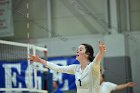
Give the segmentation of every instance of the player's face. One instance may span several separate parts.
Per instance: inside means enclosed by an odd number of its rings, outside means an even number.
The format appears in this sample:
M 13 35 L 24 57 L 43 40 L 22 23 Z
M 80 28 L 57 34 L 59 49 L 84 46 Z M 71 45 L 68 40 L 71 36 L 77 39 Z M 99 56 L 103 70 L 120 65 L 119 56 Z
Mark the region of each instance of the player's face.
M 84 45 L 80 45 L 77 50 L 76 55 L 76 59 L 79 61 L 85 59 L 83 58 L 87 58 L 87 54 L 86 53 L 85 54 L 86 50 Z
M 53 88 L 56 89 L 58 87 L 56 82 L 54 80 L 53 82 Z

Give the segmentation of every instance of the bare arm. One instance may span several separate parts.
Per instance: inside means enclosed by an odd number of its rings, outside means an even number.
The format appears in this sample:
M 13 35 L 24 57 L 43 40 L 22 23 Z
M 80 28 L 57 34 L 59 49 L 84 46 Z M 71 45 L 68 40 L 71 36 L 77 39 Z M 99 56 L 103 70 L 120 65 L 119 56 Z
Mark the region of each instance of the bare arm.
M 99 42 L 98 48 L 99 46 L 99 51 L 96 56 L 94 60 L 95 64 L 93 66 L 95 67 L 93 67 L 95 71 L 98 71 L 100 68 L 100 62 L 102 59 L 104 53 L 106 49 L 104 43 L 105 42 Z
M 114 90 L 121 90 L 129 87 L 133 87 L 137 84 L 133 82 L 128 82 L 128 83 L 117 85 L 116 89 Z

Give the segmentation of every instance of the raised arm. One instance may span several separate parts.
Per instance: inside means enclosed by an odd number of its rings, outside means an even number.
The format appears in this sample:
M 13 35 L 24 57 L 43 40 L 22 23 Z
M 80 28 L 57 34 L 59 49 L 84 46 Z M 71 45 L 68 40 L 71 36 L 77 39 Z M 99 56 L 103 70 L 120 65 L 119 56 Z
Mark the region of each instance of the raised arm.
M 106 49 L 105 46 L 104 42 L 100 42 L 99 40 L 99 46 L 98 44 L 99 50 L 95 58 L 95 62 L 97 62 L 97 63 L 101 61 L 104 53 Z
M 129 87 L 133 87 L 137 84 L 133 82 L 128 82 L 128 83 L 117 85 L 116 89 L 114 90 L 121 90 Z
M 99 42 L 98 48 L 99 46 L 99 51 L 96 56 L 94 60 L 94 62 L 95 62 L 93 66 L 95 66 L 92 68 L 96 71 L 99 71 L 100 69 L 100 61 L 101 61 L 105 51 L 106 51 L 105 45 L 104 42 Z

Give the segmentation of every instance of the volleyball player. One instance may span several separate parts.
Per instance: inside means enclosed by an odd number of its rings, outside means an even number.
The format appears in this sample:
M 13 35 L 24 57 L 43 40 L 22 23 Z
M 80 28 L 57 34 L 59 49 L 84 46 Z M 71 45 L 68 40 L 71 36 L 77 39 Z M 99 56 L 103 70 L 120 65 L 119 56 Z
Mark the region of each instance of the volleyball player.
M 49 68 L 58 72 L 66 73 L 70 74 L 74 74 L 75 76 L 77 89 L 77 93 L 99 93 L 100 81 L 100 62 L 102 59 L 103 55 L 105 51 L 105 46 L 104 42 L 99 42 L 98 46 L 99 50 L 97 54 L 94 59 L 94 51 L 91 45 L 87 44 L 82 44 L 78 47 L 76 55 L 76 60 L 77 60 L 81 63 L 79 64 L 74 64 L 67 66 L 59 66 L 55 64 L 42 59 L 37 55 L 33 56 L 35 55 L 30 55 L 30 57 L 29 59 L 35 62 L 39 62 Z
M 113 91 L 122 90 L 126 88 L 133 87 L 137 84 L 134 82 L 129 82 L 121 84 L 117 84 L 110 82 L 105 81 L 104 79 L 104 75 L 101 71 L 100 80 L 100 93 L 111 93 Z

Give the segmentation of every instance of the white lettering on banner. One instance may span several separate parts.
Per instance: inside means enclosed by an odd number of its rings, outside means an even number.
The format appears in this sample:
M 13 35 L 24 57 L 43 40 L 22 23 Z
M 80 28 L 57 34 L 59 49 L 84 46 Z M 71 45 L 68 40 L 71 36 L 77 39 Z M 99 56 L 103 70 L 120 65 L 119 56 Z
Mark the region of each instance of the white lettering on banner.
M 49 71 L 52 73 L 53 73 L 53 80 L 55 81 L 59 81 L 60 84 L 64 84 L 62 88 L 60 89 L 63 90 L 68 90 L 69 89 L 68 86 L 68 80 L 65 79 L 64 81 L 62 80 L 63 76 L 63 74 L 52 70 Z M 60 60 L 56 61 L 49 61 L 56 64 L 60 66 L 66 66 L 67 64 L 67 60 Z
M 20 64 L 4 64 L 2 65 L 5 71 L 5 87 L 7 88 L 11 88 L 12 86 L 12 82 L 14 86 L 16 86 L 16 83 L 18 87 L 20 83 L 17 83 L 16 77 L 17 77 L 16 71 L 15 73 L 14 71 L 12 76 L 12 68 L 16 68 L 17 71 L 20 75 L 21 73 L 21 69 Z
M 34 80 L 33 82 L 33 76 L 34 72 L 33 74 L 34 67 L 30 67 L 28 66 L 26 71 L 25 72 L 25 83 L 28 88 L 33 88 L 34 87 L 33 84 Z M 41 88 L 42 84 L 41 76 L 37 76 L 36 78 L 37 84 L 37 89 L 41 89 L 42 87 Z
M 37 77 L 37 89 L 42 89 L 41 77 Z
M 25 71 L 25 77 L 23 76 L 21 74 L 21 64 L 3 64 L 2 67 L 4 68 L 5 78 L 5 82 L 4 80 L 5 84 L 5 88 L 10 88 L 15 87 L 22 88 L 22 84 L 25 83 L 26 87 L 29 88 L 33 88 L 33 68 L 31 67 L 27 67 L 27 69 Z M 42 76 L 37 76 L 37 88 L 40 89 L 41 89 L 42 84 L 41 81 L 42 83 L 41 77 Z M 21 82 L 17 80 L 17 76 L 22 76 L 23 78 L 22 82 Z M 11 69 L 15 69 L 14 71 Z M 25 81 L 23 81 L 24 79 L 25 78 Z M 15 71 L 16 70 L 16 73 Z
M 33 80 L 32 82 L 33 78 L 33 68 L 31 67 L 27 67 L 27 69 L 25 73 L 25 82 L 27 87 L 29 88 L 33 88 Z
M 64 80 L 64 88 L 63 86 L 62 90 L 68 90 L 69 88 L 68 87 L 69 83 L 68 85 L 68 80 Z

